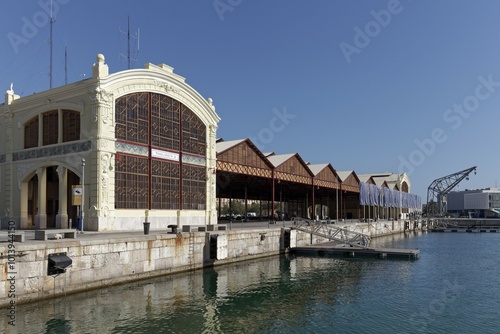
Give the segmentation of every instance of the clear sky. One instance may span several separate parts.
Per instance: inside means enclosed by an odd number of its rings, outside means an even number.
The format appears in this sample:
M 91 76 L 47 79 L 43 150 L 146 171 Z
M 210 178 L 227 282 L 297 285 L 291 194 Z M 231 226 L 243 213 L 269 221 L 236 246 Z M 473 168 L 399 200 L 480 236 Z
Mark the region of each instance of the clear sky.
M 426 200 L 427 187 L 434 179 L 477 165 L 477 174 L 459 185 L 458 189 L 500 186 L 500 0 L 400 0 L 367 1 L 313 0 L 216 0 L 142 1 L 53 0 L 55 19 L 53 26 L 53 80 L 55 88 L 65 83 L 64 50 L 66 44 L 68 57 L 67 82 L 75 82 L 91 74 L 91 67 L 98 53 L 103 53 L 112 73 L 127 69 L 127 16 L 133 37 L 140 31 L 139 53 L 132 53 L 132 68 L 142 67 L 147 62 L 168 64 L 204 97 L 211 97 L 221 118 L 217 135 L 227 140 L 251 138 L 263 152 L 272 151 L 278 154 L 298 152 L 305 161 L 313 163 L 331 163 L 336 170 L 353 170 L 359 173 L 408 172 L 412 183 L 412 191 Z M 50 1 L 0 0 L 0 89 L 7 90 L 12 82 L 15 93 L 23 96 L 49 89 L 49 21 L 47 13 Z M 138 43 L 132 38 L 132 51 Z

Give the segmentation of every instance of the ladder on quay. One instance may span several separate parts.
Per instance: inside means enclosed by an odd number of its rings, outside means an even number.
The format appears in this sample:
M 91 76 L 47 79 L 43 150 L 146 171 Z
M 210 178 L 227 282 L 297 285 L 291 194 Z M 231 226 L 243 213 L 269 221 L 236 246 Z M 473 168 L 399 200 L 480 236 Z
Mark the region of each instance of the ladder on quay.
M 327 224 L 324 222 L 318 222 L 313 220 L 309 220 L 301 218 L 295 218 L 293 229 L 326 238 L 332 241 L 337 241 L 352 247 L 357 247 L 368 248 L 370 243 L 371 239 L 368 235 L 357 232 L 351 231 L 347 229 L 333 226 L 332 224 Z

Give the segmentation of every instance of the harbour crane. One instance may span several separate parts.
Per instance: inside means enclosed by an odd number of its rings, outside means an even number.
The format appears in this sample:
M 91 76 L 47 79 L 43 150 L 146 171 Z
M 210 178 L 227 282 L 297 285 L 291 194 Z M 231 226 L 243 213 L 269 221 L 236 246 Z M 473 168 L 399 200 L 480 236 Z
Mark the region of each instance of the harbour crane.
M 476 175 L 476 166 L 439 178 L 433 181 L 428 188 L 427 199 L 427 217 L 443 216 L 447 211 L 447 204 L 445 200 L 444 200 L 447 194 L 464 179 L 469 179 L 469 175 L 472 171 Z

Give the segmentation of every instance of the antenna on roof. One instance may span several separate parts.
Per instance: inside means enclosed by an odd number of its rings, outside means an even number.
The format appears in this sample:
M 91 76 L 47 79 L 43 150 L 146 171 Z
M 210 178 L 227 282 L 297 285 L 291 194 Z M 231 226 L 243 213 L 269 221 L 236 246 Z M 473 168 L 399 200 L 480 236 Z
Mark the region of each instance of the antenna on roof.
M 67 48 L 66 44 L 65 44 L 64 61 L 65 80 L 65 84 L 66 86 L 68 82 L 67 77 Z
M 124 55 L 124 54 L 120 52 L 120 56 L 125 58 L 126 56 L 128 69 L 132 68 L 131 67 L 131 61 L 137 61 L 137 56 L 139 52 L 139 36 L 140 38 L 139 31 L 140 33 L 139 28 L 137 34 L 133 35 L 131 35 L 130 28 L 130 18 L 128 15 L 128 27 L 126 32 L 125 32 L 120 29 L 119 29 L 122 34 L 126 34 L 127 36 L 127 55 Z M 131 50 L 131 38 L 136 39 L 137 41 L 137 46 L 135 51 L 133 53 Z M 135 57 L 136 58 L 132 58 L 132 53 Z
M 49 86 L 51 90 L 53 86 L 53 37 L 52 39 L 53 33 L 53 24 L 55 21 L 53 17 L 52 8 L 52 0 L 51 0 L 50 5 L 50 39 L 49 37 L 50 51 L 49 78 L 50 83 Z

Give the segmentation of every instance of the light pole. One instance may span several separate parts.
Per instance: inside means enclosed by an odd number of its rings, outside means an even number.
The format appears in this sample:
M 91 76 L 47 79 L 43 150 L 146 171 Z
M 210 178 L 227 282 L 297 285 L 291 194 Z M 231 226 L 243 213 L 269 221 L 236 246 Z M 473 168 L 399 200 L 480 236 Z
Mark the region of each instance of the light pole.
M 338 186 L 336 189 L 336 222 L 338 225 Z
M 81 228 L 80 233 L 83 234 L 84 226 L 84 219 L 85 191 L 85 160 L 86 159 L 82 158 L 82 197 L 81 206 L 82 204 L 81 213 Z

